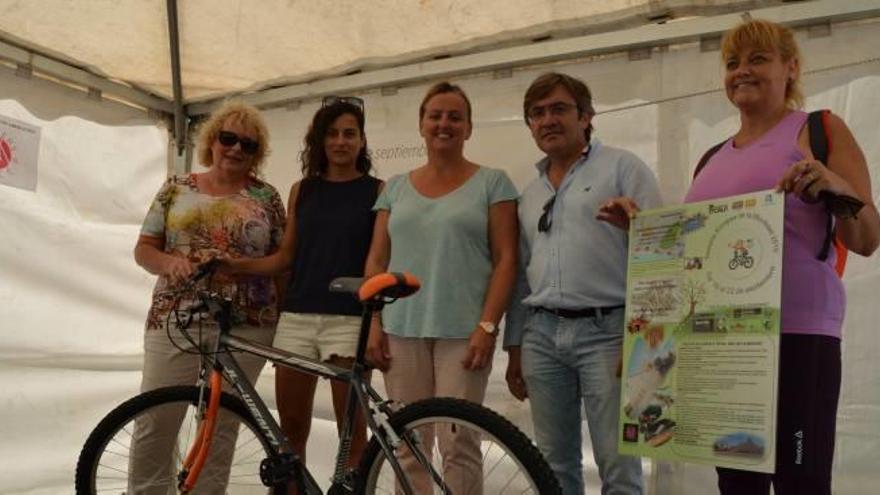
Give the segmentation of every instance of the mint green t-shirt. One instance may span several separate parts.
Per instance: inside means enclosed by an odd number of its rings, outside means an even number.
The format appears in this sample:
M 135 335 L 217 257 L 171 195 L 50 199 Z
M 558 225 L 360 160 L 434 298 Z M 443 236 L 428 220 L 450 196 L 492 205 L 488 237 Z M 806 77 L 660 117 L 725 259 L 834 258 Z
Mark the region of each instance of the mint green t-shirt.
M 504 171 L 481 166 L 463 185 L 441 197 L 429 198 L 416 191 L 406 174 L 394 176 L 387 183 L 374 208 L 389 211 L 388 229 L 391 242 L 389 272 L 409 271 L 421 281 L 422 287 L 416 294 L 386 306 L 383 311 L 384 331 L 396 336 L 426 338 L 468 338 L 479 322 L 492 269 L 488 227 L 490 206 L 503 201 L 515 201 L 519 194 Z

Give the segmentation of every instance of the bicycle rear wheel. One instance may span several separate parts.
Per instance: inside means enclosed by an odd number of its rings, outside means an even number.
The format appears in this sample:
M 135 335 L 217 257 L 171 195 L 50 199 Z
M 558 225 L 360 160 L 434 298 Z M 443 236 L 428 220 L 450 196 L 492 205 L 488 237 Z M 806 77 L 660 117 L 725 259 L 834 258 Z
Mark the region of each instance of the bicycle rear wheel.
M 538 450 L 526 436 L 510 422 L 490 409 L 464 400 L 448 398 L 434 398 L 412 403 L 394 414 L 388 419 L 398 436 L 408 440 L 431 464 L 434 472 L 454 495 L 474 494 L 531 493 L 544 495 L 561 493 L 561 489 L 552 471 Z M 360 465 L 360 484 L 358 493 L 368 494 L 401 493 L 393 468 L 374 437 L 368 444 Z M 436 481 L 425 467 L 419 464 L 409 447 L 401 444 L 394 453 L 418 494 L 444 493 L 442 485 Z
M 77 464 L 75 485 L 77 494 L 124 493 L 176 494 L 182 463 L 198 433 L 200 389 L 194 385 L 162 388 L 141 394 L 118 406 L 101 421 L 85 443 Z M 192 493 L 269 494 L 286 494 L 285 486 L 265 487 L 260 478 L 260 463 L 272 455 L 272 450 L 240 398 L 223 393 L 215 433 L 207 462 Z M 202 402 L 209 400 L 206 389 Z

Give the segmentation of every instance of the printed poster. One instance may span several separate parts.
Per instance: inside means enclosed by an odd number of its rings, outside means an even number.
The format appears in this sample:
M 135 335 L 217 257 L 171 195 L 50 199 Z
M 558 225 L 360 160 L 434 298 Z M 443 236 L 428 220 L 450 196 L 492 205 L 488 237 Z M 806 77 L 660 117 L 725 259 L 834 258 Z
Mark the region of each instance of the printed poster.
M 732 197 L 640 212 L 631 224 L 623 355 L 619 448 L 621 453 L 763 472 L 774 472 L 776 407 L 779 346 L 784 196 L 771 190 Z
M 0 184 L 36 191 L 37 181 L 37 164 L 40 136 L 40 128 L 11 118 L 0 115 Z

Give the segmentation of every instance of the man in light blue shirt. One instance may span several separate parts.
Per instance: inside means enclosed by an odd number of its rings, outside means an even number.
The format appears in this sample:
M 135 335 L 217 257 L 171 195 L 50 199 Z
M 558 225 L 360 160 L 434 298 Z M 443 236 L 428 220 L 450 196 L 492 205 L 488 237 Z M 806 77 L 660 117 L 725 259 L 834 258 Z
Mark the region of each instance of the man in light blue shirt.
M 518 399 L 530 398 L 536 442 L 556 474 L 566 495 L 584 493 L 581 441 L 581 404 L 586 414 L 594 452 L 602 483 L 602 495 L 643 493 L 640 459 L 617 454 L 617 437 L 620 402 L 619 368 L 623 335 L 628 233 L 602 220 L 599 208 L 631 198 L 647 209 L 661 204 L 655 176 L 639 158 L 627 151 L 605 146 L 591 136 L 594 111 L 589 90 L 583 82 L 564 74 L 550 73 L 535 79 L 524 97 L 524 116 L 537 145 L 547 156 L 537 163 L 538 177 L 523 190 L 518 208 L 520 226 L 519 281 L 507 317 L 504 345 L 510 355 L 507 377 L 509 389 Z

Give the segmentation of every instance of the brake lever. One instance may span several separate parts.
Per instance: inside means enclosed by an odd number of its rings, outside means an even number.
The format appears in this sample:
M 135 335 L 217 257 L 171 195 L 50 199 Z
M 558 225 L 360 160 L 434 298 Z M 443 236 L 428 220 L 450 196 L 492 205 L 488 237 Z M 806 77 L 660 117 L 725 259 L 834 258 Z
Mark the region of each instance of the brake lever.
M 191 276 L 190 281 L 194 283 L 207 276 L 214 273 L 218 267 L 220 263 L 219 258 L 212 258 L 198 266 L 194 274 Z

